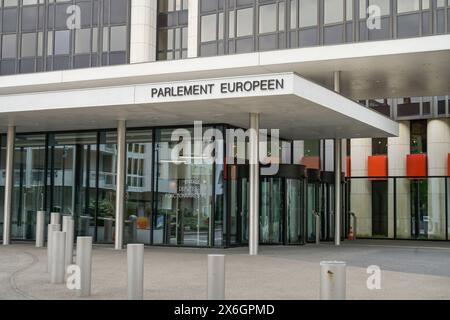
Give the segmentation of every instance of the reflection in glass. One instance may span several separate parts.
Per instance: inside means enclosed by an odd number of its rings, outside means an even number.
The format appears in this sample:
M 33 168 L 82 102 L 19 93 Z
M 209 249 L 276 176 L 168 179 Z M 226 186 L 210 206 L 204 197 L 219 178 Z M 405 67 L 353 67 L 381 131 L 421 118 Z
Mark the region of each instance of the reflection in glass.
M 126 243 L 136 243 L 151 244 L 151 226 L 153 193 L 151 180 L 152 176 L 152 158 L 153 142 L 151 129 L 141 131 L 127 131 L 127 171 L 125 217 L 125 233 L 124 238 Z
M 35 227 L 37 211 L 44 209 L 45 165 L 45 135 L 31 135 L 27 136 L 21 135 L 17 135 L 15 143 L 13 193 L 11 219 L 11 235 L 13 239 L 30 240 L 35 239 Z
M 94 236 L 95 232 L 96 190 L 97 154 L 97 135 L 94 131 L 93 133 L 76 133 L 54 134 L 49 137 L 50 159 L 50 184 L 52 187 L 50 208 L 51 212 L 58 212 L 64 215 L 68 215 L 73 217 L 75 221 L 75 234 L 79 236 Z
M 157 202 L 157 210 L 155 214 L 153 232 L 153 244 L 200 246 L 208 246 L 211 242 L 211 235 L 212 189 L 214 181 L 213 165 L 203 163 L 210 158 L 207 154 L 199 158 L 201 164 L 195 164 L 196 160 L 188 150 L 182 150 L 174 160 L 172 156 L 173 149 L 179 144 L 178 140 L 172 142 L 172 129 L 158 130 L 158 143 L 156 149 Z M 185 133 L 192 136 L 192 130 L 186 129 Z M 185 143 L 193 148 L 194 141 Z

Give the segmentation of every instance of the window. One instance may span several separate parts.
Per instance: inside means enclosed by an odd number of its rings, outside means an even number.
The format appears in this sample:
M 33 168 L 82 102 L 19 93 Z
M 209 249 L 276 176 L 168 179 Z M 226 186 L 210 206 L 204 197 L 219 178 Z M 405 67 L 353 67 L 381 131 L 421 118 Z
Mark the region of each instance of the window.
M 411 129 L 410 127 L 411 133 L 411 154 L 416 154 L 427 153 L 427 120 L 418 120 L 416 121 L 411 121 Z
M 421 10 L 420 9 L 420 0 L 397 0 L 397 12 L 400 13 L 415 11 Z
M 202 16 L 201 21 L 201 40 L 202 42 L 215 41 L 217 36 L 217 33 L 216 14 L 214 14 L 210 15 Z
M 327 24 L 335 23 L 343 21 L 344 17 L 344 0 L 326 0 L 328 1 L 324 1 L 324 23 Z
M 69 54 L 70 44 L 70 31 L 68 30 L 65 30 L 61 31 L 56 31 L 55 34 L 55 47 L 54 51 L 55 55 Z
M 275 4 L 271 4 L 269 5 L 264 5 L 259 7 L 259 33 L 264 33 L 275 32 L 277 29 L 277 5 Z
M 34 33 L 28 33 L 26 34 L 22 34 L 21 53 L 21 57 L 30 57 L 35 56 L 36 52 L 36 34 Z
M 300 0 L 299 3 L 300 3 L 299 10 L 299 24 L 300 28 L 305 27 L 307 27 L 317 25 L 318 13 L 318 2 L 315 0 Z
M 243 9 L 237 10 L 237 37 L 241 37 L 253 35 L 253 8 L 246 8 L 248 9 Z
M 16 61 L 0 61 L 0 74 L 6 74 L 56 70 L 123 63 L 127 62 L 129 49 L 128 43 L 130 0 L 20 0 L 5 0 L 0 2 L 0 39 L 6 36 L 2 51 L 2 59 L 16 59 Z M 80 6 L 81 12 L 81 29 L 68 29 L 67 22 L 69 15 L 67 8 L 74 4 Z M 103 49 L 98 42 L 103 35 Z M 105 54 L 97 55 L 99 49 Z M 115 52 L 109 52 L 110 46 Z M 12 40 L 13 32 L 16 38 Z M 13 40 L 16 44 L 11 46 Z
M 111 39 L 110 50 L 113 51 L 125 51 L 126 49 L 127 29 L 125 26 L 120 26 L 118 27 L 111 27 Z
M 2 40 L 2 57 L 3 59 L 14 58 L 16 57 L 16 46 L 17 36 L 14 34 L 10 35 L 3 35 Z
M 374 138 L 372 141 L 372 155 L 376 156 L 379 155 L 387 155 L 388 153 L 388 139 L 386 138 Z
M 88 53 L 90 52 L 91 36 L 91 29 L 79 29 L 81 30 L 76 30 L 75 37 L 75 53 L 77 54 Z

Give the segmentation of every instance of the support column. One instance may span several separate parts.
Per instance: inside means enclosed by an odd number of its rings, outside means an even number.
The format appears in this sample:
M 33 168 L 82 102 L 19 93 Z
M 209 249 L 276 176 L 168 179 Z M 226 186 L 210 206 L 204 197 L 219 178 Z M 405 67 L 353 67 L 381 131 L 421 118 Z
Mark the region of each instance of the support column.
M 126 176 L 126 172 L 125 168 L 126 164 L 126 120 L 119 120 L 117 130 L 117 167 L 116 190 L 116 205 L 115 228 L 115 250 L 122 250 L 123 246 L 124 213 L 125 184 Z
M 15 126 L 9 126 L 7 133 L 6 158 L 5 177 L 4 205 L 3 234 L 3 245 L 9 245 L 10 243 L 11 214 L 12 202 L 13 183 L 14 171 L 14 158 L 13 160 L 14 153 L 15 131 Z
M 351 179 L 351 187 L 350 200 L 351 206 L 350 211 L 356 215 L 357 219 L 357 230 L 354 230 L 357 237 L 371 237 L 372 235 L 372 184 L 368 179 Z M 372 154 L 372 139 L 351 139 L 351 178 L 368 177 L 368 159 Z
M 255 113 L 250 114 L 249 157 L 250 168 L 249 177 L 250 188 L 249 211 L 249 255 L 258 255 L 259 237 L 259 182 L 259 135 L 260 115 Z
M 188 0 L 188 58 L 193 58 L 198 57 L 198 43 L 199 45 L 198 39 L 199 19 L 198 15 L 199 9 L 199 0 Z
M 411 146 L 410 123 L 407 121 L 401 121 L 399 124 L 399 137 L 388 138 L 388 167 L 389 177 L 403 177 L 407 176 L 406 159 L 411 150 L 410 144 Z M 397 228 L 389 232 L 389 236 L 394 236 L 395 231 L 397 238 L 409 239 L 411 235 L 411 213 L 410 180 L 406 178 L 398 178 L 396 181 L 396 212 L 397 218 L 396 224 Z M 394 209 L 394 190 L 393 185 L 389 182 L 388 191 L 389 195 L 388 199 L 389 217 L 389 221 L 391 221 L 391 213 Z
M 131 19 L 130 42 L 130 63 L 138 63 L 156 61 L 157 42 L 157 1 L 151 0 L 133 0 L 131 3 Z
M 335 139 L 334 144 L 334 160 L 335 182 L 335 245 L 340 247 L 341 241 L 341 201 L 342 189 L 341 181 L 342 165 L 342 139 Z M 334 71 L 334 91 L 340 94 L 341 90 L 341 71 Z
M 448 175 L 448 155 L 450 152 L 450 119 L 434 119 L 428 121 L 427 137 L 428 151 L 427 149 L 428 159 L 428 176 L 435 176 L 444 177 Z M 428 239 L 439 240 L 445 240 L 447 230 L 445 230 L 445 217 L 446 213 L 445 202 L 445 178 L 430 178 L 428 184 L 428 214 L 429 218 L 428 227 Z
M 341 241 L 341 206 L 342 184 L 341 186 L 342 178 L 342 166 L 341 151 L 342 147 L 341 143 L 341 139 L 335 139 L 334 149 L 335 151 L 334 160 L 335 158 L 335 165 L 334 169 L 335 175 L 335 245 L 340 247 Z

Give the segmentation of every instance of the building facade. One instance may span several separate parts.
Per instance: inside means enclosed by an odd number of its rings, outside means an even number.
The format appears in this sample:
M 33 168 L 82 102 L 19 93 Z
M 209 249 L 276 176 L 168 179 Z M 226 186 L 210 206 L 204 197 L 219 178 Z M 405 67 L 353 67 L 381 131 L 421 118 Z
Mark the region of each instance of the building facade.
M 450 0 L 2 0 L 1 5 L 1 25 L 0 96 L 1 100 L 0 207 L 1 236 L 13 240 L 34 240 L 37 211 L 54 212 L 74 216 L 77 235 L 90 235 L 99 243 L 120 244 L 134 242 L 157 245 L 219 247 L 246 245 L 256 237 L 261 244 L 302 244 L 320 239 L 340 241 L 353 228 L 359 238 L 449 240 L 450 108 Z M 261 124 L 268 129 L 281 129 L 281 141 L 275 150 L 264 150 L 262 159 L 271 159 L 281 166 L 274 176 L 259 172 L 256 183 L 251 161 L 252 138 L 244 154 L 238 155 L 236 141 L 227 140 L 227 130 L 253 127 L 247 114 L 261 114 Z M 173 155 L 180 141 L 172 139 L 180 129 L 195 135 L 194 120 L 203 121 L 201 137 L 214 128 L 223 136 L 206 141 L 222 141 L 212 154 L 199 154 L 203 161 L 223 153 L 222 162 L 195 161 L 195 155 L 178 153 L 175 161 Z M 269 87 L 273 78 L 290 85 L 292 72 L 296 101 L 282 87 L 279 93 Z M 328 112 L 345 96 L 348 100 L 341 119 Z M 226 83 L 235 92 L 213 92 L 212 86 Z M 152 99 L 140 98 L 142 89 L 155 90 Z M 210 85 L 211 91 L 203 97 L 201 89 Z M 242 81 L 242 92 L 238 94 L 238 82 Z M 395 122 L 397 129 L 385 129 Z M 296 75 L 312 82 L 303 83 Z

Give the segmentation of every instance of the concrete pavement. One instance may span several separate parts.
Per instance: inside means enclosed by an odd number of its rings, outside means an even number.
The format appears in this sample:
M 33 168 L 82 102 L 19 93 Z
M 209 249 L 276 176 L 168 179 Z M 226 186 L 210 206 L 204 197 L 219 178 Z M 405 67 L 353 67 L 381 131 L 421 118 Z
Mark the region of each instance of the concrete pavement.
M 319 299 L 319 262 L 323 260 L 343 260 L 348 262 L 348 299 L 441 299 L 450 300 L 450 244 L 444 243 L 437 244 L 412 242 L 408 244 L 395 242 L 358 241 L 354 243 L 346 243 L 339 249 L 327 243 L 320 246 L 311 245 L 300 247 L 261 247 L 261 256 L 253 257 L 247 255 L 247 248 L 240 248 L 224 250 L 148 247 L 145 251 L 145 299 L 205 299 L 207 260 L 205 256 L 209 253 L 226 253 L 226 298 L 239 300 L 256 299 L 268 300 L 277 299 Z M 46 249 L 35 249 L 32 244 L 22 243 L 0 248 L 0 299 L 79 299 L 74 292 L 70 291 L 63 285 L 51 285 L 46 270 Z M 93 253 L 93 283 L 91 299 L 126 299 L 126 250 L 118 252 L 109 247 L 95 246 Z M 382 291 L 369 291 L 366 286 L 367 276 L 366 271 L 367 267 L 374 264 L 382 267 Z

